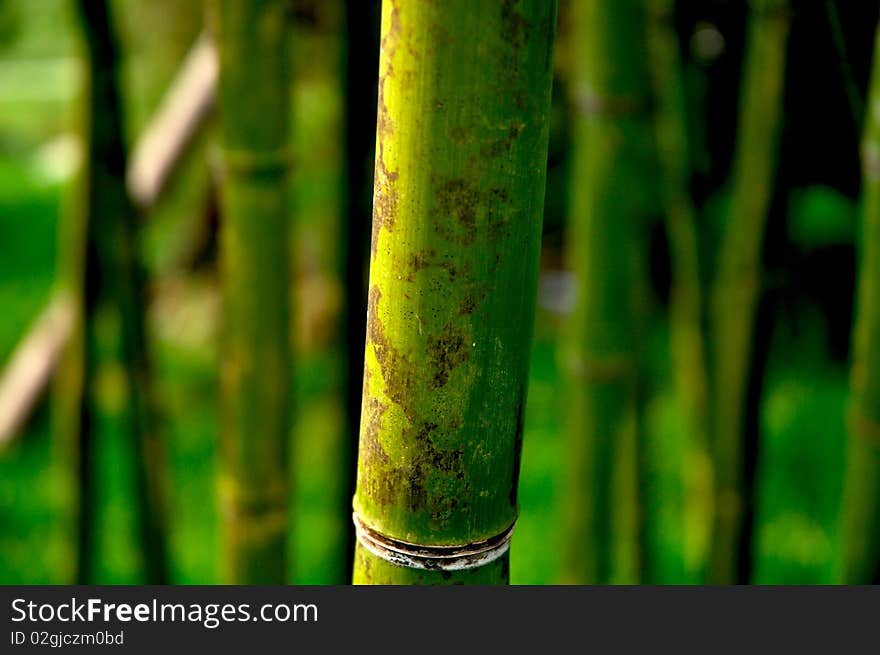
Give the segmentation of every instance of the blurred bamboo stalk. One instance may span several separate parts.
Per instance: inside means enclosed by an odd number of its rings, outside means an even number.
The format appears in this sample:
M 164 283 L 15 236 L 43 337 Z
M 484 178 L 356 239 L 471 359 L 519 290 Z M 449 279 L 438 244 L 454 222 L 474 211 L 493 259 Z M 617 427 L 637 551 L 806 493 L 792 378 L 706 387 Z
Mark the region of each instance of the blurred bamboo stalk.
M 434 3 L 423 0 L 383 1 L 371 264 L 357 490 L 354 503 L 361 531 L 355 562 L 355 584 L 505 584 L 510 576 L 506 546 L 517 512 L 517 486 L 539 260 L 548 139 L 556 11 L 556 0 L 524 0 L 516 5 L 462 0 Z M 379 542 L 431 555 L 426 569 L 379 554 Z M 438 558 L 464 552 L 472 555 L 463 569 L 439 570 Z M 482 548 L 492 548 L 493 558 L 483 557 Z
M 130 197 L 142 212 L 150 210 L 166 188 L 179 161 L 210 113 L 216 93 L 216 51 L 212 43 L 203 34 L 195 43 L 168 89 L 156 113 L 138 140 L 129 162 L 127 180 Z M 52 296 L 43 310 L 16 347 L 0 377 L 0 449 L 6 447 L 23 428 L 46 389 L 59 364 L 64 350 L 73 334 L 76 319 L 75 300 L 70 294 L 59 292 Z M 60 242 L 67 243 L 66 235 Z
M 636 469 L 638 458 L 640 363 L 638 335 L 645 313 L 643 270 L 640 263 L 646 253 L 647 216 L 655 193 L 651 186 L 655 156 L 652 138 L 651 93 L 645 42 L 646 13 L 642 2 L 610 0 L 585 0 L 571 3 L 572 79 L 575 98 L 568 259 L 576 281 L 575 305 L 568 329 L 565 365 L 569 380 L 568 512 L 565 524 L 567 550 L 563 572 L 567 583 L 637 583 L 640 569 L 639 516 Z
M 743 457 L 744 423 L 754 327 L 761 286 L 761 248 L 771 200 L 782 116 L 782 106 L 787 34 L 789 26 L 789 8 L 787 0 L 751 0 L 742 78 L 736 147 L 732 168 L 732 183 L 729 216 L 719 253 L 717 276 L 712 290 L 711 321 L 712 428 L 714 476 L 714 520 L 708 575 L 709 583 L 728 584 L 737 582 L 744 504 Z
M 223 175 L 221 197 L 220 265 L 224 310 L 221 342 L 219 486 L 223 552 L 221 579 L 227 583 L 285 583 L 287 574 L 287 557 L 291 375 L 289 308 L 289 221 L 287 184 L 289 103 L 288 2 L 284 0 L 215 0 L 212 5 L 219 55 L 219 111 L 222 146 Z
M 672 278 L 670 306 L 670 346 L 674 381 L 687 426 L 688 448 L 696 457 L 687 457 L 683 465 L 683 478 L 678 498 L 683 505 L 686 525 L 701 525 L 705 520 L 705 502 L 711 498 L 711 480 L 708 476 L 710 439 L 709 375 L 707 357 L 707 334 L 703 269 L 700 256 L 700 236 L 697 213 L 690 194 L 691 168 L 686 115 L 686 103 L 682 64 L 674 21 L 674 0 L 648 0 L 648 57 L 653 84 L 658 155 L 663 177 L 662 192 L 670 251 Z M 683 580 L 689 563 L 682 560 L 680 573 L 671 582 Z M 650 557 L 646 557 L 647 575 L 653 575 Z M 652 520 L 652 513 L 646 509 L 646 522 Z
M 127 386 L 126 426 L 132 440 L 139 531 L 146 581 L 159 584 L 167 582 L 167 559 L 164 524 L 161 445 L 157 440 L 145 327 L 143 274 L 139 261 L 138 219 L 125 187 L 126 152 L 124 134 L 124 118 L 119 79 L 120 59 L 108 3 L 103 1 L 79 0 L 77 5 L 87 51 L 86 157 L 83 172 L 84 188 L 76 243 L 83 248 L 76 256 L 82 276 L 74 285 L 78 292 L 77 299 L 80 338 L 73 341 L 79 352 L 71 357 L 80 362 L 74 368 L 77 411 L 66 416 L 74 420 L 78 441 L 79 481 L 79 539 L 77 579 L 81 582 L 92 582 L 94 535 L 95 459 L 94 436 L 98 413 L 95 408 L 95 382 L 99 340 L 95 316 L 101 306 L 111 306 L 119 315 L 121 334 L 121 358 Z
M 841 542 L 838 581 L 844 584 L 870 584 L 880 572 L 880 349 L 875 344 L 880 332 L 880 210 L 880 27 L 877 28 L 862 142 L 862 217 L 858 274 L 858 289 L 850 386 L 849 436 L 841 517 Z

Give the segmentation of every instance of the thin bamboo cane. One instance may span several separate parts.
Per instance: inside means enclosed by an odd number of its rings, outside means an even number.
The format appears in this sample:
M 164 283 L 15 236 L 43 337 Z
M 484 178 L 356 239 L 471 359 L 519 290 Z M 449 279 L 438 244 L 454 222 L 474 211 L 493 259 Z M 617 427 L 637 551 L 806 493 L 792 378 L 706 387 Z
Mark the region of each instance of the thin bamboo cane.
M 745 407 L 755 319 L 761 284 L 761 248 L 770 205 L 782 116 L 782 99 L 789 14 L 788 0 L 751 0 L 750 11 L 733 168 L 729 217 L 719 254 L 717 275 L 712 293 L 711 322 L 712 427 L 715 498 L 714 524 L 708 575 L 710 583 L 724 584 L 737 582 L 739 544 L 744 510 L 743 469 L 743 443 Z
M 576 280 L 575 308 L 570 322 L 565 363 L 569 380 L 568 511 L 565 568 L 565 581 L 580 583 L 635 582 L 638 577 L 639 546 L 635 478 L 631 472 L 629 485 L 618 477 L 636 468 L 638 432 L 638 332 L 643 306 L 640 261 L 644 255 L 647 210 L 653 197 L 650 182 L 654 157 L 651 136 L 650 89 L 645 46 L 645 13 L 642 3 L 633 1 L 588 0 L 572 3 L 573 58 L 571 63 L 575 97 L 568 259 Z
M 880 330 L 880 293 L 877 286 L 880 279 L 880 28 L 878 28 L 875 46 L 862 142 L 862 218 L 858 275 L 858 290 L 850 387 L 849 437 L 841 521 L 841 539 L 839 581 L 845 584 L 869 584 L 880 571 L 880 350 L 873 345 Z
M 383 539 L 422 547 L 474 549 L 476 543 L 505 535 L 517 516 L 516 496 L 541 234 L 556 13 L 556 1 L 493 2 L 406 0 L 387 0 L 383 3 L 374 206 L 363 402 L 355 509 L 361 522 Z M 507 583 L 509 554 L 501 547 L 495 560 L 461 570 L 427 570 L 389 563 L 359 542 L 354 573 L 355 583 Z
M 684 508 L 684 522 L 691 526 L 705 523 L 707 499 L 711 500 L 711 483 L 709 457 L 710 412 L 705 293 L 700 253 L 700 238 L 697 213 L 690 195 L 690 164 L 683 73 L 674 21 L 674 0 L 649 0 L 648 51 L 656 103 L 655 120 L 659 159 L 663 173 L 662 187 L 672 272 L 670 307 L 670 344 L 674 381 L 688 431 L 687 450 L 694 456 L 685 458 L 679 496 Z M 697 569 L 686 554 L 678 564 L 678 574 L 669 582 L 679 582 L 687 578 L 688 570 Z M 648 580 L 659 581 L 648 557 Z M 653 515 L 646 508 L 646 521 Z
M 81 581 L 91 581 L 94 539 L 94 515 L 92 501 L 96 493 L 94 474 L 95 453 L 93 436 L 97 414 L 94 405 L 94 383 L 97 361 L 98 337 L 95 316 L 99 307 L 108 302 L 119 314 L 121 330 L 121 354 L 128 392 L 126 418 L 131 436 L 138 505 L 138 524 L 147 582 L 162 584 L 167 581 L 168 570 L 164 524 L 162 477 L 164 471 L 161 448 L 155 432 L 154 413 L 145 328 L 143 274 L 139 261 L 137 217 L 125 186 L 126 151 L 124 135 L 124 118 L 118 74 L 119 58 L 109 6 L 103 1 L 80 0 L 77 4 L 88 53 L 87 155 L 84 173 L 84 204 L 76 241 L 83 244 L 84 253 L 75 257 L 84 269 L 84 279 L 74 285 L 79 291 L 81 324 L 77 330 L 81 337 L 74 340 L 82 349 L 76 369 L 79 410 L 76 421 L 79 443 L 80 523 L 77 578 Z
M 289 224 L 286 178 L 288 166 L 288 3 L 283 0 L 216 0 L 213 15 L 219 54 L 219 111 L 224 173 L 221 200 L 220 266 L 224 308 L 221 348 L 221 364 L 219 489 L 223 547 L 221 579 L 229 583 L 282 583 L 286 582 L 289 489 L 290 377 L 291 368 L 288 289 L 289 271 Z

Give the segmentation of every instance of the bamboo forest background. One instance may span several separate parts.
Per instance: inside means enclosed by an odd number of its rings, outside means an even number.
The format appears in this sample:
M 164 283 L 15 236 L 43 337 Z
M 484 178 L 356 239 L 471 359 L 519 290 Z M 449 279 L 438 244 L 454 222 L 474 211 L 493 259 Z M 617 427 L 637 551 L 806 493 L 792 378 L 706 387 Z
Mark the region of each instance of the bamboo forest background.
M 273 45 L 250 43 L 249 17 L 230 8 L 207 20 L 204 3 L 175 0 L 110 0 L 105 22 L 93 19 L 98 0 L 0 0 L 0 366 L 0 583 L 203 583 L 249 579 L 337 585 L 351 580 L 353 467 L 360 415 L 380 40 L 379 0 L 294 0 L 279 3 L 278 22 L 289 23 L 289 59 L 268 72 L 247 62 Z M 559 0 L 538 295 L 523 430 L 517 525 L 510 553 L 510 580 L 514 583 L 796 583 L 872 582 L 880 559 L 880 468 L 876 333 L 880 81 L 870 83 L 879 5 L 845 0 Z M 231 239 L 256 239 L 258 257 L 240 261 L 247 287 L 221 288 L 219 231 L 225 194 L 240 207 L 285 206 L 261 231 L 230 218 Z M 289 521 L 273 524 L 287 550 L 287 566 L 266 557 L 221 563 L 223 549 L 246 548 L 258 530 L 247 515 L 221 523 L 226 496 L 285 510 L 289 490 Z M 85 272 L 86 324 L 73 322 L 66 294 L 76 291 L 76 218 L 85 208 L 126 213 L 127 223 L 92 226 L 109 255 Z M 262 390 L 275 395 L 292 427 L 266 472 L 230 457 L 218 433 L 286 430 L 260 402 Z M 91 459 L 84 465 L 65 436 L 85 392 Z M 273 196 L 246 174 L 255 167 L 271 178 L 289 138 L 288 192 Z M 230 357 L 251 347 L 249 355 L 267 364 L 250 383 L 225 371 Z M 226 51 L 226 90 L 216 98 L 217 61 L 209 35 L 219 24 Z M 220 141 L 250 164 L 218 165 Z M 283 121 L 259 113 L 273 97 L 290 112 Z M 70 343 L 86 343 L 89 362 L 71 362 Z M 289 312 L 289 349 L 274 341 Z M 165 493 L 164 515 L 151 515 L 152 495 Z M 289 285 L 271 282 L 289 261 Z M 129 161 L 127 187 L 115 163 Z M 104 285 L 119 310 L 108 311 Z

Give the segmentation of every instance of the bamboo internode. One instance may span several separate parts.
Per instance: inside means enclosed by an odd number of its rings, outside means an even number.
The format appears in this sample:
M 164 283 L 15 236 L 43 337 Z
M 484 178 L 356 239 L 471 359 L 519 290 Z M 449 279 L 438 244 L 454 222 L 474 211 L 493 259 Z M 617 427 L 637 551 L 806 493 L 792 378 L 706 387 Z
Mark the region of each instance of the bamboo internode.
M 644 42 L 645 14 L 641 3 L 610 0 L 585 0 L 571 4 L 573 86 L 578 109 L 573 119 L 572 185 L 569 200 L 568 263 L 577 281 L 573 313 L 569 321 L 562 357 L 568 380 L 567 396 L 568 446 L 567 456 L 564 579 L 571 583 L 635 582 L 640 557 L 636 477 L 639 421 L 638 394 L 641 356 L 637 337 L 644 313 L 644 272 L 640 268 L 646 252 L 647 217 L 655 194 L 651 184 L 654 174 L 650 105 L 651 90 Z
M 220 265 L 224 307 L 220 379 L 220 444 L 219 477 L 223 542 L 221 579 L 229 583 L 284 583 L 287 578 L 291 372 L 289 312 L 289 212 L 287 191 L 289 98 L 287 1 L 281 0 L 216 0 L 213 16 L 219 55 L 219 111 L 222 146 L 223 183 L 221 201 Z
M 751 0 L 737 132 L 738 136 L 732 169 L 732 183 L 729 216 L 719 254 L 711 306 L 712 438 L 715 489 L 714 520 L 708 576 L 710 583 L 729 584 L 737 581 L 738 556 L 745 508 L 743 444 L 744 440 L 746 400 L 756 316 L 761 290 L 761 248 L 770 208 L 781 126 L 786 44 L 790 18 L 787 0 Z
M 388 539 L 434 549 L 484 542 L 506 532 L 517 516 L 516 494 L 537 281 L 548 136 L 556 3 L 539 0 L 510 3 L 454 1 L 394 0 L 383 3 L 374 206 L 363 401 L 355 510 L 363 523 Z M 507 583 L 508 555 L 462 570 L 428 570 L 392 563 L 360 545 L 355 558 L 355 583 Z

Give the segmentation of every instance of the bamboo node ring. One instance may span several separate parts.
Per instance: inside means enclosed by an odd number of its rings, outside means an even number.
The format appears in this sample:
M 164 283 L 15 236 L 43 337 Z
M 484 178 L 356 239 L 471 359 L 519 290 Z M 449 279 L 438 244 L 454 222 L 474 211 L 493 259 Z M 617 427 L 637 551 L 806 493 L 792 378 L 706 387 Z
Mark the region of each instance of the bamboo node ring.
M 414 569 L 449 571 L 462 570 L 477 568 L 493 562 L 509 551 L 510 540 L 514 530 L 515 522 L 499 534 L 484 540 L 461 545 L 447 546 L 425 545 L 414 544 L 383 535 L 364 523 L 357 513 L 353 512 L 352 516 L 358 542 L 368 551 L 377 557 L 396 565 Z

